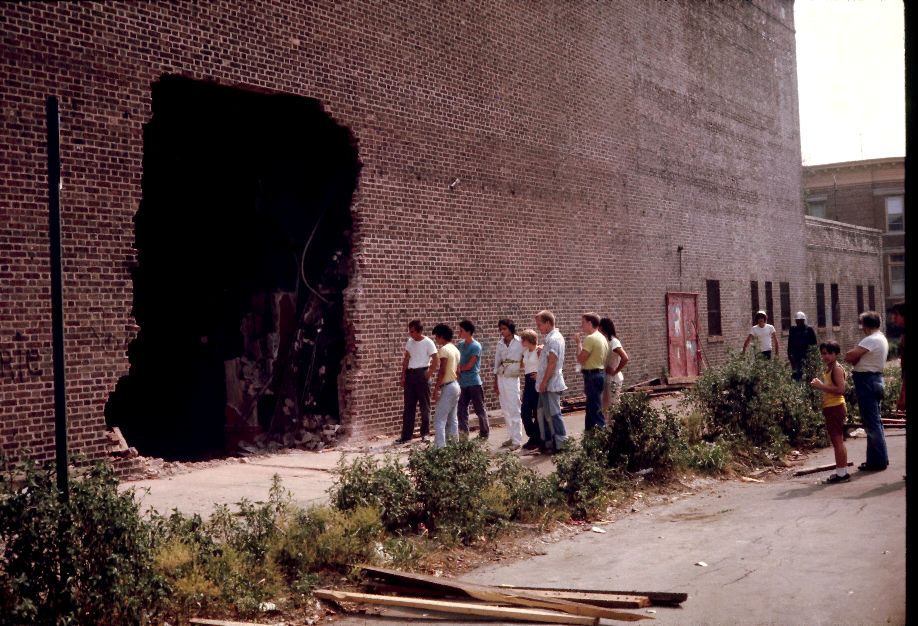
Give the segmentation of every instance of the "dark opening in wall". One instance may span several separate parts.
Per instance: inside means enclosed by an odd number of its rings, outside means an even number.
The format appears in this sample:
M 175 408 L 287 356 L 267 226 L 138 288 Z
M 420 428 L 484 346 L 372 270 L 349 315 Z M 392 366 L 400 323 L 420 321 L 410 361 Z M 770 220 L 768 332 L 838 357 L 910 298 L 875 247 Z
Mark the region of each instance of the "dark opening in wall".
M 134 316 L 141 330 L 129 348 L 130 373 L 120 380 L 106 407 L 107 424 L 120 427 L 130 444 L 144 454 L 187 459 L 221 454 L 263 431 L 292 444 L 291 436 L 338 422 L 338 378 L 345 352 L 342 293 L 347 284 L 351 254 L 351 202 L 360 168 L 355 141 L 349 130 L 335 123 L 316 100 L 284 94 L 261 93 L 167 75 L 153 85 L 152 119 L 144 128 L 143 198 L 135 218 Z

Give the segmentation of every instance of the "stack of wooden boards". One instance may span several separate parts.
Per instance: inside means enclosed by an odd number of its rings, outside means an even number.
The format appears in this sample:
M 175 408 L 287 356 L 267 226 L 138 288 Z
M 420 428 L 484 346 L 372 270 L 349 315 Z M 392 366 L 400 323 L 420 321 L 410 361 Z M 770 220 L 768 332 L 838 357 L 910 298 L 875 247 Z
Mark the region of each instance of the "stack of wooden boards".
M 460 615 L 468 619 L 486 619 L 502 621 L 540 622 L 560 624 L 598 624 L 600 619 L 624 621 L 635 621 L 654 618 L 644 613 L 629 612 L 621 609 L 642 609 L 653 606 L 677 606 L 687 599 L 686 593 L 557 589 L 505 586 L 487 586 L 444 577 L 437 577 L 366 566 L 362 566 L 367 594 L 332 590 L 318 590 L 314 592 L 315 597 L 333 602 L 346 609 L 349 603 L 413 609 L 453 617 Z

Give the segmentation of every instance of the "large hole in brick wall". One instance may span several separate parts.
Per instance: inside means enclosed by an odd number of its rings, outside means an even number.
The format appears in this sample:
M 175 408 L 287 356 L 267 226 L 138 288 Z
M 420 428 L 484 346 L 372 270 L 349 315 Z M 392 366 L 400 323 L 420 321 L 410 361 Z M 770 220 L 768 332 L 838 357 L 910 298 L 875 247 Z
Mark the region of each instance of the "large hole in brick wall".
M 153 85 L 153 117 L 144 129 L 143 198 L 135 218 L 134 316 L 140 331 L 129 347 L 130 372 L 120 380 L 106 407 L 107 424 L 120 427 L 129 444 L 144 454 L 173 459 L 197 459 L 230 453 L 252 441 L 264 446 L 266 439 L 288 445 L 318 444 L 338 421 L 338 380 L 345 349 L 342 293 L 348 278 L 352 227 L 350 207 L 360 168 L 353 135 L 330 118 L 315 100 L 284 94 L 265 94 L 167 75 Z

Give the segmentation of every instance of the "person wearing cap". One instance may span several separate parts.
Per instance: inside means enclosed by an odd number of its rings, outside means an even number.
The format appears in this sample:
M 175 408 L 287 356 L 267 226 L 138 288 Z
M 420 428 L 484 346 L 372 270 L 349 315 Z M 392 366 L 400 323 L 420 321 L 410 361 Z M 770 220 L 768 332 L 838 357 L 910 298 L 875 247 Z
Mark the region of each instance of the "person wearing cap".
M 806 323 L 807 319 L 804 312 L 798 311 L 795 316 L 795 325 L 789 329 L 787 355 L 793 371 L 792 377 L 796 381 L 800 381 L 802 377 L 802 368 L 806 359 L 806 356 L 811 346 L 816 347 L 818 342 L 815 330 Z
M 755 324 L 750 331 L 743 345 L 742 352 L 744 353 L 753 339 L 757 341 L 760 355 L 767 359 L 771 359 L 773 355 L 778 355 L 779 347 L 776 331 L 773 325 L 767 323 L 768 317 L 765 311 L 758 311 L 754 318 Z

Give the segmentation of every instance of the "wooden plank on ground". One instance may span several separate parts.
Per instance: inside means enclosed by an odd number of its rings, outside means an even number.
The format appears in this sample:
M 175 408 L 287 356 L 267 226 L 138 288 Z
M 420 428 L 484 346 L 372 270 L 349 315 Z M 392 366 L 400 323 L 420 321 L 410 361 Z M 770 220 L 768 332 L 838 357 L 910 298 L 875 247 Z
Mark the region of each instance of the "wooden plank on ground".
M 832 463 L 819 466 L 801 469 L 794 472 L 793 476 L 801 476 L 814 473 L 825 471 L 833 470 L 837 467 L 835 463 Z M 853 462 L 847 462 L 849 467 L 853 465 Z
M 544 609 L 494 606 L 484 604 L 417 598 L 410 598 L 329 590 L 314 590 L 313 595 L 317 598 L 337 603 L 348 602 L 428 610 L 461 615 L 475 615 L 517 621 L 583 625 L 598 625 L 599 618 L 567 614 Z
M 252 622 L 235 622 L 222 619 L 208 619 L 201 617 L 193 617 L 187 622 L 190 624 L 199 624 L 202 626 L 278 626 L 278 622 L 272 622 L 271 624 L 267 624 Z
M 625 621 L 635 621 L 643 619 L 654 619 L 647 616 L 619 611 L 609 608 L 572 602 L 561 599 L 540 597 L 523 591 L 509 590 L 467 582 L 462 580 L 436 577 L 364 565 L 360 568 L 369 576 L 398 584 L 437 590 L 455 594 L 464 594 L 470 598 L 492 603 L 541 608 L 560 611 L 576 615 Z
M 643 608 L 651 606 L 651 600 L 646 596 L 599 593 L 591 593 L 568 591 L 560 591 L 545 589 L 528 589 L 525 593 L 544 598 L 553 598 L 610 608 Z M 441 592 L 433 589 L 373 581 L 365 583 L 366 590 L 376 593 L 394 593 L 402 595 L 416 595 L 426 597 L 434 597 L 444 599 L 460 599 L 466 597 L 465 594 Z
M 647 597 L 653 606 L 668 606 L 677 605 L 687 600 L 689 594 L 678 592 L 640 591 L 600 590 L 594 589 L 559 588 L 555 587 L 550 588 L 546 587 L 520 586 L 503 584 L 496 586 L 500 589 L 513 589 L 527 591 L 555 591 L 585 593 L 599 595 L 609 595 L 613 596 L 622 595 L 638 596 Z

